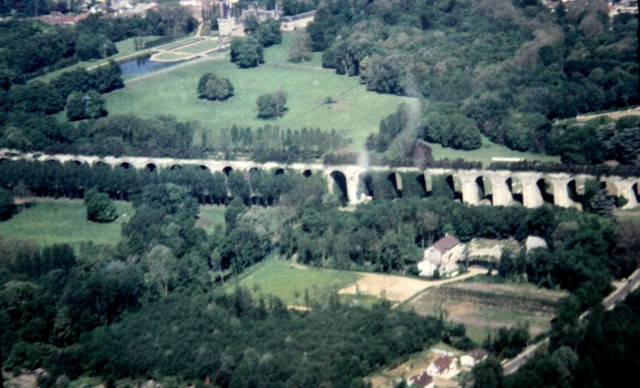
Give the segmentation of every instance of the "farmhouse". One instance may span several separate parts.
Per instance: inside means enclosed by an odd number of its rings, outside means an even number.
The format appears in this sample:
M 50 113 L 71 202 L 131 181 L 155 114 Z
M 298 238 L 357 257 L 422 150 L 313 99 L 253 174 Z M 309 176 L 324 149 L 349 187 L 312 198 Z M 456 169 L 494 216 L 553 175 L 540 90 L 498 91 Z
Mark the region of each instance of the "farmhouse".
M 454 376 L 459 373 L 459 371 L 456 364 L 456 360 L 448 356 L 444 356 L 437 359 L 430 364 L 427 369 L 426 373 L 433 377 L 439 377 L 450 378 Z
M 423 260 L 418 264 L 419 275 L 422 276 L 432 277 L 437 270 L 440 275 L 453 276 L 457 275 L 457 261 L 465 257 L 466 249 L 465 245 L 460 243 L 454 236 L 447 235 L 425 250 L 423 256 Z

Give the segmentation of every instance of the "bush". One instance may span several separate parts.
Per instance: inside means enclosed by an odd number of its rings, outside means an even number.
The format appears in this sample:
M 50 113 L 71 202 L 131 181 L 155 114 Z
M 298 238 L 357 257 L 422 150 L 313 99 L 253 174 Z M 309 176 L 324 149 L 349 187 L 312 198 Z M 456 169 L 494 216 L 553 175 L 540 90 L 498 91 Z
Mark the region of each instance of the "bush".
M 114 202 L 109 198 L 107 194 L 98 192 L 93 189 L 87 191 L 84 198 L 85 204 L 87 207 L 87 219 L 96 222 L 113 222 L 117 217 L 117 211 Z

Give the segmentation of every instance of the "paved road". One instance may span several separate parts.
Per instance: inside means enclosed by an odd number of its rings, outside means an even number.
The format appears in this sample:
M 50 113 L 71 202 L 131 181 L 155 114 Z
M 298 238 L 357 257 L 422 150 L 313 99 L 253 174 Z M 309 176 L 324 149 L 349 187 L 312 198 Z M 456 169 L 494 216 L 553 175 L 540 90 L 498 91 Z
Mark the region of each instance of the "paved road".
M 617 303 L 625 299 L 627 295 L 636 289 L 640 284 L 640 268 L 638 268 L 628 277 L 626 282 L 623 286 L 616 289 L 604 299 L 602 303 L 607 310 L 613 309 Z M 528 347 L 514 358 L 510 360 L 506 360 L 502 362 L 504 373 L 504 375 L 509 375 L 515 372 L 531 358 L 539 348 L 549 343 L 549 339 L 547 338 L 539 342 Z M 587 316 L 589 311 L 585 311 L 579 318 L 580 322 Z

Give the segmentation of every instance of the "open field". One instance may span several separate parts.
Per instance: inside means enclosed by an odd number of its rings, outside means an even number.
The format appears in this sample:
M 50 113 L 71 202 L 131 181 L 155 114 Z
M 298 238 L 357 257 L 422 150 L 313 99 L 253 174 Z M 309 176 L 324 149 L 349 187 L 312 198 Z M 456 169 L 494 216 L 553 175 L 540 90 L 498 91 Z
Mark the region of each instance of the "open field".
M 219 206 L 201 206 L 198 220 L 196 226 L 204 229 L 207 234 L 211 234 L 215 232 L 215 226 L 220 225 L 224 228 L 225 225 L 224 218 L 225 207 Z
M 456 278 L 439 280 L 425 280 L 403 276 L 371 273 L 360 273 L 361 277 L 358 281 L 339 290 L 339 294 L 355 295 L 359 294 L 383 298 L 393 302 L 403 303 L 418 293 L 430 287 L 436 287 L 450 282 L 454 282 L 471 277 L 475 276 L 486 271 L 482 269 L 474 268 L 470 268 L 468 272 Z
M 146 77 L 142 80 L 129 82 L 125 88 L 105 95 L 109 114 L 131 113 L 147 117 L 165 114 L 175 115 L 179 120 L 199 120 L 209 131 L 234 125 L 256 127 L 267 125 L 277 125 L 283 128 L 320 128 L 326 130 L 336 129 L 353 139 L 352 150 L 359 150 L 370 133 L 377 131 L 381 119 L 394 112 L 399 104 L 409 99 L 403 97 L 367 92 L 356 77 L 346 77 L 337 75 L 331 70 L 315 68 L 307 62 L 299 65 L 292 64 L 286 61 L 286 47 L 282 45 L 265 50 L 265 64 L 253 69 L 239 69 L 227 59 L 203 61 Z M 211 71 L 221 78 L 228 78 L 234 86 L 234 96 L 225 102 L 211 102 L 197 98 L 196 89 L 200 75 Z M 259 95 L 279 90 L 287 92 L 287 113 L 278 121 L 257 119 L 256 101 Z M 324 104 L 326 97 L 331 97 L 336 103 Z
M 432 316 L 438 316 L 443 313 L 448 321 L 465 324 L 469 329 L 469 334 L 472 339 L 481 341 L 486 334 L 501 327 L 509 327 L 520 323 L 529 325 L 531 335 L 536 335 L 549 330 L 556 302 L 567 293 L 564 292 L 540 289 L 530 284 L 500 283 L 492 282 L 482 276 L 473 280 L 448 284 L 440 287 L 428 289 L 411 303 L 408 307 L 420 314 Z
M 133 211 L 130 203 L 124 202 L 116 202 L 117 211 L 120 216 L 117 220 L 111 223 L 97 223 L 86 220 L 86 208 L 82 200 L 55 199 L 36 199 L 29 208 L 24 209 L 7 221 L 0 222 L 0 237 L 27 239 L 35 241 L 40 246 L 57 243 L 68 243 L 76 247 L 82 242 L 91 241 L 98 244 L 115 244 L 120 240 L 122 224 L 130 217 Z M 201 206 L 197 226 L 201 227 L 209 234 L 214 233 L 216 224 L 224 226 L 224 207 Z
M 120 217 L 112 223 L 99 223 L 91 222 L 86 219 L 86 208 L 81 200 L 56 200 L 38 199 L 28 208 L 15 215 L 9 220 L 0 223 L 0 236 L 11 238 L 30 239 L 42 246 L 57 243 L 68 243 L 76 247 L 82 242 L 92 241 L 98 244 L 116 244 L 120 239 L 121 226 L 131 213 L 132 209 L 130 203 L 120 202 L 115 203 Z
M 323 300 L 329 293 L 333 292 L 346 285 L 354 282 L 359 278 L 358 274 L 352 272 L 304 267 L 293 265 L 288 261 L 275 258 L 268 258 L 263 262 L 252 266 L 245 274 L 240 277 L 239 285 L 248 289 L 257 295 L 273 295 L 279 297 L 286 305 L 301 306 L 305 305 L 305 290 L 307 290 L 311 300 Z M 227 283 L 227 289 L 231 292 L 239 282 L 234 281 Z
M 482 146 L 476 150 L 466 151 L 447 148 L 435 143 L 428 143 L 432 150 L 432 154 L 435 159 L 445 159 L 443 158 L 454 159 L 461 158 L 470 161 L 478 161 L 486 166 L 490 164 L 492 157 L 522 158 L 526 160 L 533 160 L 547 162 L 559 162 L 560 158 L 556 156 L 547 155 L 528 152 L 521 152 L 512 150 L 505 146 L 491 142 L 490 140 L 483 135 L 482 138 Z

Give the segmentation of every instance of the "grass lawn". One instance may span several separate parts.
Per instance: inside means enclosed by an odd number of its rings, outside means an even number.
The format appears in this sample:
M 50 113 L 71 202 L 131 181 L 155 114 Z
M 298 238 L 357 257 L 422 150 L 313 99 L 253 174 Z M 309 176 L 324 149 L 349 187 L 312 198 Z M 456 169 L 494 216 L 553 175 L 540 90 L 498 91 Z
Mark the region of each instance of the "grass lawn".
M 428 143 L 432 150 L 432 154 L 435 159 L 442 159 L 447 158 L 451 160 L 461 158 L 470 161 L 478 161 L 487 167 L 491 162 L 491 157 L 505 157 L 522 158 L 526 160 L 534 160 L 548 162 L 559 162 L 560 158 L 556 156 L 526 152 L 521 152 L 512 150 L 505 146 L 491 142 L 488 138 L 482 135 L 482 144 L 479 149 L 470 151 L 457 150 L 443 147 L 439 144 L 433 143 Z
M 286 305 L 305 305 L 305 289 L 308 291 L 311 300 L 324 300 L 328 293 L 333 292 L 346 285 L 355 282 L 359 276 L 353 272 L 312 268 L 300 269 L 292 267 L 288 261 L 271 257 L 262 262 L 251 267 L 245 274 L 240 277 L 239 284 L 257 294 L 278 296 Z M 227 290 L 232 291 L 238 283 L 237 280 L 227 283 Z M 359 302 L 365 305 L 371 303 L 366 297 Z
M 42 246 L 57 243 L 68 243 L 76 247 L 82 242 L 92 241 L 98 244 L 116 244 L 121 238 L 120 233 L 122 224 L 132 212 L 131 204 L 124 202 L 117 202 L 116 206 L 120 217 L 112 223 L 99 223 L 91 222 L 86 219 L 86 208 L 81 200 L 54 200 L 38 199 L 33 202 L 32 206 L 15 215 L 10 219 L 0 223 L 0 236 L 11 238 L 30 239 Z
M 154 54 L 152 58 L 158 61 L 166 61 L 168 62 L 184 60 L 190 57 L 192 55 L 180 52 L 163 52 L 161 53 Z
M 215 232 L 215 226 L 220 225 L 224 228 L 225 224 L 224 217 L 224 213 L 226 208 L 222 206 L 201 206 L 198 220 L 196 226 L 204 229 L 207 234 L 211 234 Z
M 199 54 L 199 53 L 211 50 L 218 48 L 218 39 L 206 39 L 193 44 L 191 44 L 174 49 L 175 53 L 176 52 L 191 54 Z
M 399 104 L 409 99 L 403 97 L 367 92 L 356 77 L 338 76 L 333 71 L 314 68 L 308 62 L 298 65 L 287 62 L 286 44 L 267 49 L 265 55 L 266 63 L 257 68 L 249 69 L 239 69 L 227 59 L 206 61 L 178 67 L 172 70 L 127 83 L 126 88 L 105 95 L 109 114 L 131 113 L 146 117 L 167 114 L 175 115 L 179 120 L 199 120 L 208 131 L 237 125 L 255 128 L 269 124 L 287 128 L 320 128 L 326 130 L 336 129 L 353 139 L 352 150 L 359 150 L 370 133 L 377 131 L 381 119 L 394 112 Z M 213 102 L 197 99 L 196 88 L 201 74 L 212 72 L 221 78 L 228 78 L 234 86 L 234 96 L 225 102 Z M 279 121 L 257 119 L 256 101 L 259 95 L 279 90 L 287 92 L 287 112 Z M 328 105 L 323 102 L 329 96 L 337 103 Z

